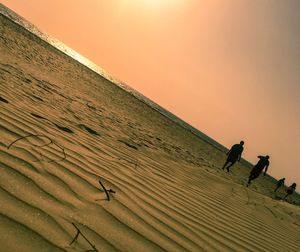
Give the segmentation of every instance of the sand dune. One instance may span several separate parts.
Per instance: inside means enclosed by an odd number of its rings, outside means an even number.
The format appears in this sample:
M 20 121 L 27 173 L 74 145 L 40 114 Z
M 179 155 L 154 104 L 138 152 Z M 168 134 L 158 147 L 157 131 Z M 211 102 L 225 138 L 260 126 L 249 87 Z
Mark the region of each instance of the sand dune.
M 250 188 L 244 187 L 250 168 L 240 163 L 234 167 L 232 174 L 226 174 L 220 168 L 226 155 L 217 148 L 184 129 L 112 83 L 61 52 L 1 14 L 0 19 L 0 173 L 0 252 L 29 251 L 92 251 L 92 247 L 81 234 L 70 244 L 77 233 L 74 223 L 98 251 L 300 251 L 300 207 L 275 198 L 284 196 L 284 190 L 273 195 L 274 183 L 271 177 L 259 177 Z M 98 180 L 117 193 L 109 193 L 109 202 Z M 290 200 L 299 203 L 300 199 L 296 195 Z

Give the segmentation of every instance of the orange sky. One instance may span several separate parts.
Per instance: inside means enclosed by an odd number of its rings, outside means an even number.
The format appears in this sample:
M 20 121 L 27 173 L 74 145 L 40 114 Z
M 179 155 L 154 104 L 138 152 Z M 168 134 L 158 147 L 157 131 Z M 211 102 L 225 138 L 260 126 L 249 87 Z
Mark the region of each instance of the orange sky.
M 127 84 L 227 147 L 243 139 L 245 143 L 244 157 L 254 164 L 259 154 L 270 154 L 270 174 L 276 178 L 286 176 L 288 185 L 295 180 L 300 187 L 299 156 L 300 144 L 300 86 L 299 82 L 300 64 L 300 1 L 296 0 L 275 1 L 257 0 L 91 0 L 25 0 L 2 0 L 1 2 L 34 24 L 42 31 L 55 37 L 94 62 L 113 76 Z

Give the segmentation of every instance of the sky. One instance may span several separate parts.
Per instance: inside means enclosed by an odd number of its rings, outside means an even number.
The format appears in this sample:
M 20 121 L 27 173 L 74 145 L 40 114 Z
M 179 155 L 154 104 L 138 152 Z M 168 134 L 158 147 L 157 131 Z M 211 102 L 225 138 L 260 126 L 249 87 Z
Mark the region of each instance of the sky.
M 287 184 L 295 182 L 300 186 L 300 82 L 300 0 L 294 0 L 87 0 L 2 0 L 1 2 L 35 25 L 42 31 L 58 39 L 108 72 L 112 76 L 133 88 L 228 148 L 241 140 L 245 141 L 243 157 L 252 163 L 257 163 L 257 155 L 270 155 L 269 174 L 276 178 L 286 177 Z

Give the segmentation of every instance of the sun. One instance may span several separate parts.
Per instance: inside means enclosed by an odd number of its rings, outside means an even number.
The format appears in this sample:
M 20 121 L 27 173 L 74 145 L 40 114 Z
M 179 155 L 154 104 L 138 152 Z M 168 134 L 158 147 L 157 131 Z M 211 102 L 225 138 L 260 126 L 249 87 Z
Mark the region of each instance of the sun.
M 159 8 L 172 7 L 180 3 L 180 2 L 184 2 L 184 0 L 137 0 L 141 3 L 149 7 L 155 8 Z
M 180 5 L 185 3 L 188 1 L 186 0 L 122 0 L 122 4 L 124 5 L 141 8 L 143 9 L 147 9 L 150 11 L 158 11 L 180 7 Z

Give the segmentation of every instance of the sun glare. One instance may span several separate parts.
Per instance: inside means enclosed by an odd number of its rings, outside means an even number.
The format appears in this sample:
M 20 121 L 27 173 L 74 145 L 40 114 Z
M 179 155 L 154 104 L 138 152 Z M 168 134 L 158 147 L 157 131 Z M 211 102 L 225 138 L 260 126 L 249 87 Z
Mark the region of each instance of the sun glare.
M 187 1 L 188 0 L 124 0 L 122 1 L 123 5 L 128 5 L 140 8 L 147 9 L 150 11 L 161 11 L 163 10 L 176 8 Z
M 174 6 L 180 3 L 181 2 L 185 1 L 183 0 L 140 0 L 140 2 L 145 4 L 146 5 L 150 7 L 157 8 L 173 7 Z

